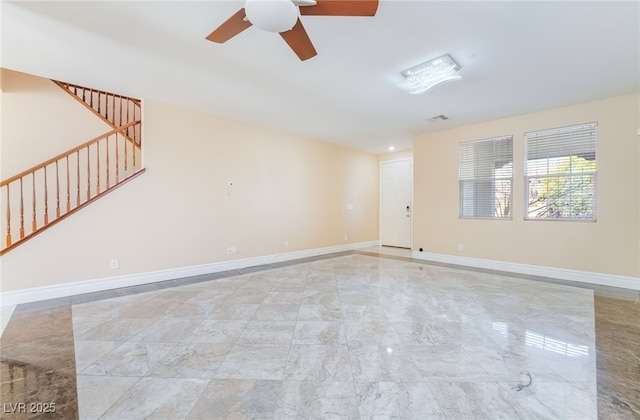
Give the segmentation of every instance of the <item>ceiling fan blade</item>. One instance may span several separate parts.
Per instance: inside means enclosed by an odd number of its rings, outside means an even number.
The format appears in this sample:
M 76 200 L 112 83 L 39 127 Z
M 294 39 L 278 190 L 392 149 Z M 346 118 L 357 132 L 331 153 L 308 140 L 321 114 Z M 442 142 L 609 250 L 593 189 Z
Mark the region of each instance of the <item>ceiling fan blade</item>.
M 310 6 L 300 7 L 300 11 L 301 15 L 313 15 L 336 16 L 374 16 L 377 10 L 379 1 L 377 0 L 316 0 L 317 4 L 314 6 Z
M 218 43 L 224 43 L 233 37 L 253 25 L 246 17 L 245 10 L 246 9 L 242 8 L 223 23 L 210 34 L 205 39 Z
M 306 60 L 315 56 L 317 53 L 304 27 L 299 18 L 294 26 L 290 31 L 282 32 L 280 34 L 290 47 L 302 61 Z

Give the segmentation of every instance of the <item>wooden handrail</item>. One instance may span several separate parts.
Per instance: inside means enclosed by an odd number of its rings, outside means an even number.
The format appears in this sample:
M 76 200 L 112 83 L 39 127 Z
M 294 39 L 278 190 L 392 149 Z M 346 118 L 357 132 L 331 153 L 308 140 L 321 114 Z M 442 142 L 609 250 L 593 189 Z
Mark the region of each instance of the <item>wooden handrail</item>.
M 55 80 L 50 80 L 65 92 L 108 125 L 115 129 L 123 125 L 123 120 L 130 121 L 136 118 L 136 114 L 141 117 L 140 113 L 141 107 L 141 101 L 135 98 L 115 94 Z M 123 133 L 124 137 L 140 149 L 141 146 L 140 134 L 133 131 L 132 137 L 129 132 Z M 128 103 L 133 103 L 134 107 L 139 110 L 131 112 Z M 109 112 L 109 100 L 111 97 L 111 115 Z M 125 113 L 123 111 L 123 102 L 127 104 Z M 104 98 L 104 107 L 101 108 L 102 104 L 102 98 Z M 97 99 L 94 103 L 94 94 L 97 95 Z M 79 89 L 83 94 L 78 94 Z M 119 102 L 119 108 L 115 105 Z M 116 108 L 120 111 L 116 113 Z M 118 114 L 119 119 L 115 118 Z
M 0 250 L 0 256 L 1 256 L 20 245 L 20 244 L 46 230 L 50 227 L 65 219 L 74 213 L 94 202 L 104 195 L 114 190 L 145 172 L 143 167 L 126 178 L 122 179 L 119 183 L 115 184 L 103 191 L 80 204 L 78 206 L 63 214 L 59 217 L 45 225 L 25 235 L 21 235 L 19 239 L 15 241 L 9 241 L 8 239 L 6 246 Z
M 136 120 L 110 131 L 71 149 L 41 163 L 20 173 L 0 182 L 0 188 L 23 177 L 29 174 L 45 167 L 63 158 L 89 146 L 98 141 L 112 135 L 117 134 L 124 130 L 141 123 L 141 120 Z
M 90 90 L 100 95 L 101 94 L 109 95 L 113 96 L 117 96 L 131 101 L 140 107 L 141 103 L 140 100 L 136 98 L 128 97 L 123 95 L 119 95 L 108 92 L 95 89 L 92 89 L 77 85 L 69 83 L 59 81 L 55 80 L 51 80 L 57 84 L 63 86 L 68 89 L 70 87 L 86 90 Z
M 6 222 L 2 220 L 0 230 L 4 242 L 0 248 L 0 256 L 93 202 L 100 197 L 145 172 L 136 161 L 141 162 L 142 129 L 140 101 L 118 95 L 54 81 L 61 88 L 112 128 L 109 132 L 100 135 L 0 182 L 0 187 L 7 190 L 0 192 L 0 202 L 6 212 Z

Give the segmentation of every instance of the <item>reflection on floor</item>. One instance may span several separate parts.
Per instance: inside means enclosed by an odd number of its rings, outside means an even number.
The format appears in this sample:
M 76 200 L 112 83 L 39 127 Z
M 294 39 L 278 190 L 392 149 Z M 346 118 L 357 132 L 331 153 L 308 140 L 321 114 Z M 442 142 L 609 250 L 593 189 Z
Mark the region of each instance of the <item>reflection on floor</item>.
M 551 418 L 574 419 L 640 417 L 639 332 L 639 303 L 595 296 L 591 290 L 414 262 L 406 258 L 377 256 L 366 253 L 349 253 L 251 270 L 245 273 L 182 281 L 174 287 L 135 288 L 136 293 L 113 293 L 46 304 L 18 306 L 2 338 L 2 402 L 54 403 L 64 418 L 160 418 L 402 418 Z M 3 413 L 4 418 L 29 418 L 19 413 Z M 617 383 L 622 377 L 624 390 Z
M 6 305 L 8 306 L 4 306 L 0 307 L 0 335 L 3 333 L 6 326 L 14 311 L 16 307 L 16 305 Z

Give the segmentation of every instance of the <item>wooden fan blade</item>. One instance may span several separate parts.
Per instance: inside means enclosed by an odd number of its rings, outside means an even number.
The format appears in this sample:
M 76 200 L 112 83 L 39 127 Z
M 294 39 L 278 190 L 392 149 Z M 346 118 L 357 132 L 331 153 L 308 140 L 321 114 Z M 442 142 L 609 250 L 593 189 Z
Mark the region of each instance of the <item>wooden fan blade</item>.
M 314 6 L 299 7 L 301 15 L 313 15 L 336 16 L 374 16 L 377 10 L 379 1 L 377 0 L 316 0 L 317 4 Z
M 242 8 L 207 36 L 206 39 L 217 43 L 224 43 L 233 37 L 253 25 L 246 17 L 245 10 L 246 9 Z
M 304 27 L 299 18 L 294 27 L 288 31 L 280 33 L 281 37 L 286 41 L 289 46 L 302 61 L 306 60 L 315 56 L 317 53 Z

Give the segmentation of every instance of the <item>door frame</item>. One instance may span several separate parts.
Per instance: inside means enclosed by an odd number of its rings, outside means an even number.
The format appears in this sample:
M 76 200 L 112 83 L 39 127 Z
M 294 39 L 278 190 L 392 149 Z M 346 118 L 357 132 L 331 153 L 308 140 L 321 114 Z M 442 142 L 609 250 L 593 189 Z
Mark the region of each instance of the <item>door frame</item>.
M 407 157 L 384 160 L 379 162 L 379 242 L 380 246 L 383 246 L 382 242 L 383 222 L 383 214 L 382 210 L 383 206 L 383 166 L 384 164 L 402 161 L 409 161 L 411 166 L 410 181 L 410 200 L 411 212 L 409 249 L 412 250 L 413 246 L 414 208 L 414 193 L 413 189 L 414 183 L 414 175 L 413 156 Z

